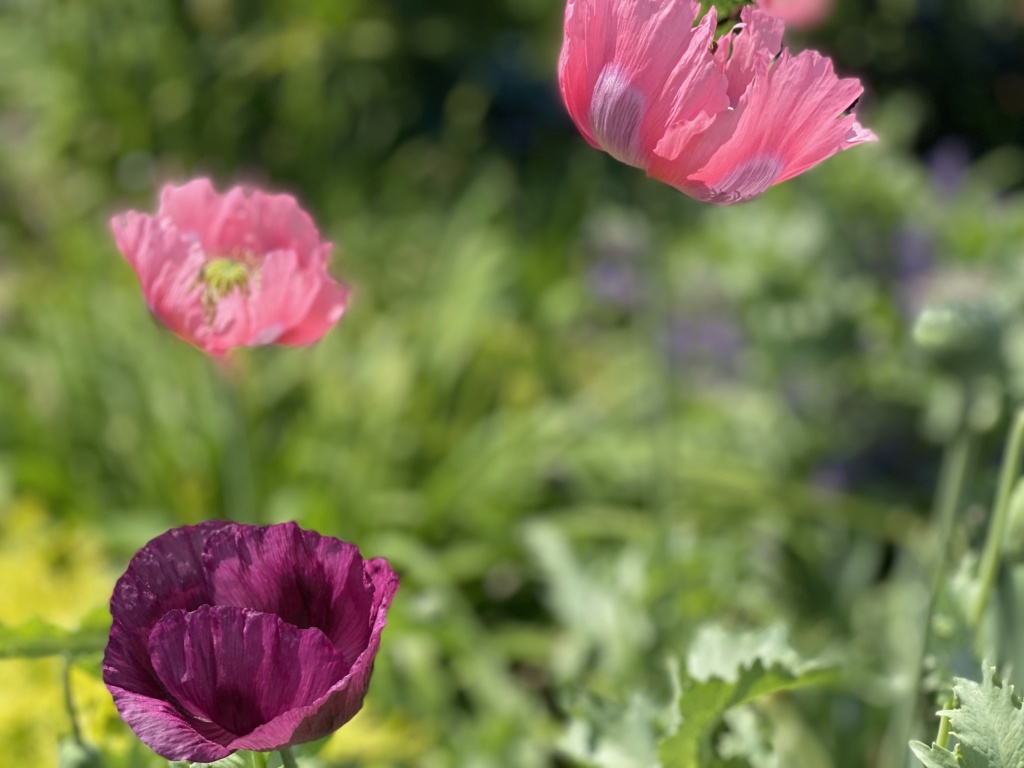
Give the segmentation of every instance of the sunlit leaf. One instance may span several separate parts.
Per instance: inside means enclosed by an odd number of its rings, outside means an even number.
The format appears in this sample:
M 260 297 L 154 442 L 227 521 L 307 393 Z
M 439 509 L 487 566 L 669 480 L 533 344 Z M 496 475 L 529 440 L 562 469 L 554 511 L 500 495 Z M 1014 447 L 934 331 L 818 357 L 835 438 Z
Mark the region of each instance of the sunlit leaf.
M 804 661 L 788 644 L 784 630 L 778 627 L 752 633 L 730 633 L 718 627 L 709 627 L 698 634 L 687 660 L 687 674 L 679 704 L 681 722 L 677 731 L 660 743 L 660 757 L 665 768 L 694 768 L 710 764 L 713 749 L 711 738 L 715 727 L 724 713 L 732 707 L 778 692 L 828 683 L 836 678 L 836 670 L 818 661 Z
M 1012 687 L 996 678 L 994 667 L 983 666 L 983 679 L 981 683 L 960 678 L 955 681 L 954 692 L 958 702 L 958 707 L 939 713 L 950 718 L 951 733 L 960 742 L 953 751 L 935 745 L 927 746 L 921 742 L 911 742 L 911 749 L 927 768 L 1019 768 L 1024 762 L 1024 714 L 1020 697 L 1015 694 Z

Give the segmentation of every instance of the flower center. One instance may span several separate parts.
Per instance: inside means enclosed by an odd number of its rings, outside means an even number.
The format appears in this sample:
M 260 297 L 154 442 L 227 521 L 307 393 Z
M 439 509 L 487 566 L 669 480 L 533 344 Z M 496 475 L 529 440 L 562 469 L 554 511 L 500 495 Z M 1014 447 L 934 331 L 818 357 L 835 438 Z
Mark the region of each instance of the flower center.
M 217 304 L 237 289 L 247 296 L 250 289 L 250 282 L 258 279 L 257 265 L 253 254 L 247 253 L 237 257 L 219 257 L 208 260 L 199 271 L 195 283 L 202 286 L 201 301 L 208 325 L 215 320 Z

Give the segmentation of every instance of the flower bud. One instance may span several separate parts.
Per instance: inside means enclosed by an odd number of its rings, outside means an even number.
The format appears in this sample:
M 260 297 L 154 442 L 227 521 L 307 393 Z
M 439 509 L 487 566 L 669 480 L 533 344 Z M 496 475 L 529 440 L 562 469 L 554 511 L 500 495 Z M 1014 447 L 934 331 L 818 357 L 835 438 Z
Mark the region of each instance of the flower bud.
M 1000 351 L 1003 329 L 1004 313 L 992 302 L 983 298 L 970 298 L 944 301 L 926 306 L 917 318 L 912 332 L 914 341 L 939 367 L 958 374 L 983 371 L 998 367 L 1001 358 Z

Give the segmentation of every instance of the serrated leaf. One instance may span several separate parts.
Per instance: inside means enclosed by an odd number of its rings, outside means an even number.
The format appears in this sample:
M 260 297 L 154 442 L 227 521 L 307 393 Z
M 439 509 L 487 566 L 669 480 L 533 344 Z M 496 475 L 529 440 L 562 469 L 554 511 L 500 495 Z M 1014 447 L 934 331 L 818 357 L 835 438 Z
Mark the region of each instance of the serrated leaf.
M 102 618 L 90 611 L 78 629 L 70 630 L 54 625 L 39 618 L 35 618 L 17 626 L 7 626 L 0 623 L 0 659 L 9 658 L 34 658 L 64 654 L 77 655 L 104 651 L 109 632 L 109 615 L 104 608 Z
M 949 717 L 952 733 L 960 743 L 953 753 L 934 744 L 929 747 L 920 742 L 912 742 L 911 747 L 917 757 L 929 768 L 1020 768 L 1024 763 L 1024 715 L 1020 698 L 1016 696 L 1011 686 L 996 679 L 994 668 L 986 664 L 983 668 L 983 679 L 981 683 L 960 678 L 955 680 L 954 690 L 959 706 L 939 713 Z
M 677 659 L 671 658 L 666 661 L 668 697 L 664 698 L 649 691 L 633 693 L 624 704 L 587 692 L 576 690 L 567 693 L 563 703 L 571 718 L 568 727 L 559 742 L 560 751 L 577 762 L 596 768 L 655 768 L 659 767 L 658 746 L 660 738 L 667 732 L 674 732 L 679 724 L 680 669 Z
M 560 751 L 577 761 L 595 768 L 650 768 L 657 765 L 657 747 L 656 724 L 663 708 L 640 695 L 632 695 L 625 706 L 591 695 L 584 694 L 578 697 L 575 707 L 577 716 L 572 719 L 566 732 L 559 742 Z
M 835 670 L 816 662 L 803 662 L 787 643 L 784 629 L 774 628 L 758 632 L 733 634 L 719 628 L 708 628 L 698 634 L 687 660 L 688 678 L 685 682 L 679 705 L 681 717 L 680 729 L 660 743 L 660 756 L 664 768 L 696 768 L 710 763 L 712 757 L 711 734 L 723 714 L 732 707 L 750 702 L 762 696 L 798 688 L 828 683 L 835 678 Z
M 918 759 L 928 768 L 963 768 L 963 764 L 958 761 L 956 754 L 933 744 L 929 747 L 921 742 L 910 742 L 911 750 Z

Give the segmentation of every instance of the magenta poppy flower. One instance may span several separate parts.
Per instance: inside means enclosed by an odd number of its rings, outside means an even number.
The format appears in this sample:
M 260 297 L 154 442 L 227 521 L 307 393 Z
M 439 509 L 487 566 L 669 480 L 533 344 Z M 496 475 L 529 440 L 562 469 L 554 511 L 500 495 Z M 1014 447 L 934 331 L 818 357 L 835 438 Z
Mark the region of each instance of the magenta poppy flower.
M 271 751 L 323 737 L 346 723 L 361 708 L 389 607 L 399 579 L 384 559 L 364 560 L 354 545 L 301 529 L 293 523 L 262 527 L 214 521 L 191 527 L 174 528 L 151 541 L 136 554 L 115 587 L 111 602 L 113 623 L 103 662 L 103 678 L 122 717 L 145 744 L 167 759 L 212 763 L 238 750 Z
M 742 23 L 715 43 L 716 13 L 714 7 L 695 24 L 700 9 L 697 0 L 569 0 L 566 11 L 564 41 L 558 66 L 562 96 L 576 125 L 592 145 L 697 199 L 716 204 L 730 204 L 755 198 L 770 186 L 792 178 L 839 151 L 876 138 L 847 113 L 863 91 L 858 80 L 837 78 L 829 60 L 810 50 L 794 56 L 782 47 L 783 23 L 751 6 L 742 9 Z
M 132 211 L 113 217 L 111 225 L 117 245 L 136 272 L 150 310 L 180 338 L 217 357 L 236 347 L 268 344 L 301 345 L 316 342 L 345 312 L 349 291 L 327 275 L 327 263 L 332 244 L 322 241 L 313 221 L 290 195 L 269 194 L 248 187 L 235 187 L 221 197 L 208 179 L 200 178 L 179 186 L 167 185 L 162 189 L 159 210 L 155 216 Z

